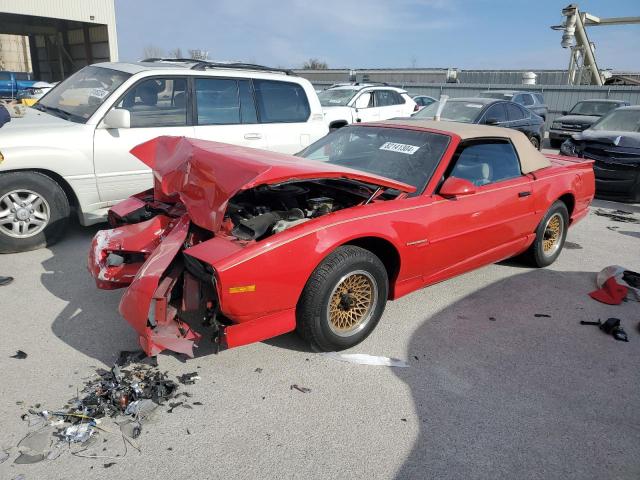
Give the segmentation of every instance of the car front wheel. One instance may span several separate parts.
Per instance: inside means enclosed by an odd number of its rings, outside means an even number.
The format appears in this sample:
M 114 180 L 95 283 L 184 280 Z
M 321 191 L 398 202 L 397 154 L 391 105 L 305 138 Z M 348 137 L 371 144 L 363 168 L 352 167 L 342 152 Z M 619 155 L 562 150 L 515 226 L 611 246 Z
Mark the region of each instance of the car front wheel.
M 50 178 L 40 173 L 34 172 L 12 172 L 0 175 L 0 253 L 22 252 L 37 249 L 55 243 L 65 230 L 70 211 L 69 203 L 66 194 L 60 186 Z
M 548 211 L 536 229 L 536 237 L 529 251 L 529 255 L 533 264 L 538 267 L 545 267 L 552 264 L 557 258 L 562 250 L 566 238 L 569 219 L 568 211 L 566 205 L 561 201 L 556 201 Z
M 533 135 L 529 138 L 531 143 L 537 150 L 540 150 L 540 146 L 541 146 L 539 138 L 534 135 Z
M 377 324 L 385 308 L 388 291 L 388 278 L 386 270 L 379 258 L 369 251 L 355 246 L 342 246 L 331 253 L 313 272 L 306 285 L 297 306 L 297 332 L 314 347 L 323 351 L 334 351 L 349 348 L 361 342 L 370 334 Z

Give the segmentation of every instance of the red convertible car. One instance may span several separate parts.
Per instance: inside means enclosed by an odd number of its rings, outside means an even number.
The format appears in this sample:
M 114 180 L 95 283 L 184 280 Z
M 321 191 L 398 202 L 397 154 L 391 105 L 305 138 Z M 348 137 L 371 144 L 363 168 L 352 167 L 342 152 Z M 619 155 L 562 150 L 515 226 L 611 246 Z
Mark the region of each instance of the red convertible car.
M 568 227 L 586 215 L 594 194 L 594 176 L 590 160 L 541 155 L 521 132 L 502 128 L 433 121 L 400 120 L 350 126 L 334 132 L 293 156 L 180 137 L 160 137 L 136 147 L 131 152 L 154 171 L 155 187 L 112 207 L 108 217 L 113 228 L 96 233 L 87 264 L 100 289 L 127 287 L 118 310 L 135 329 L 148 356 L 166 349 L 190 355 L 206 330 L 218 348 L 229 348 L 266 339 L 295 330 L 319 350 L 339 350 L 354 346 L 368 336 L 380 319 L 387 301 L 467 271 L 523 253 L 539 268 L 551 264 L 562 250 Z

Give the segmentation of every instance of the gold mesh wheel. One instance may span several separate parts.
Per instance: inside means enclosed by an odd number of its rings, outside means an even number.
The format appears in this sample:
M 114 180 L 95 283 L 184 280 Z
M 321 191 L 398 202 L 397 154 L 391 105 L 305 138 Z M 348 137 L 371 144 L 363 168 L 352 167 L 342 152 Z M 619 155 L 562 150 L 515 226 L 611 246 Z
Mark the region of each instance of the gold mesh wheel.
M 550 217 L 545 227 L 543 241 L 543 251 L 544 255 L 549 256 L 553 255 L 558 249 L 562 240 L 564 224 L 564 221 L 562 217 L 559 213 L 556 213 Z
M 358 270 L 343 276 L 334 288 L 330 296 L 327 314 L 330 328 L 334 334 L 345 337 L 350 336 L 363 329 L 372 317 L 378 301 L 377 286 L 375 279 L 368 271 Z

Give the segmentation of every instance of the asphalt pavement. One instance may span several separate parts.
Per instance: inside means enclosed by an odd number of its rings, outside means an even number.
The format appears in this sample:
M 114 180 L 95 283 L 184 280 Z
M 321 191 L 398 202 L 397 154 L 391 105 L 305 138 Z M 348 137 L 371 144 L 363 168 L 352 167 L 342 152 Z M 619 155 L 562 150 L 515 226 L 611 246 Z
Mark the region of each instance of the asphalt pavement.
M 351 351 L 405 359 L 411 366 L 405 369 L 342 363 L 310 351 L 295 334 L 215 354 L 203 347 L 194 360 L 163 354 L 158 357 L 160 368 L 173 376 L 196 370 L 202 379 L 187 389 L 202 406 L 162 410 L 137 440 L 142 449 L 108 461 L 98 458 L 78 458 L 65 451 L 59 458 L 30 465 L 15 465 L 16 445 L 29 429 L 20 417 L 30 405 L 49 410 L 62 407 L 96 368 L 111 366 L 120 351 L 138 349 L 135 332 L 118 316 L 117 307 L 122 291 L 98 291 L 85 268 L 88 245 L 97 228 L 72 227 L 63 241 L 49 249 L 0 257 L 0 275 L 13 275 L 16 281 L 0 289 L 1 450 L 7 449 L 10 457 L 0 465 L 0 479 L 11 479 L 22 473 L 26 479 L 187 479 L 191 478 L 418 479 L 640 479 L 640 303 L 631 302 L 609 307 L 586 296 L 595 286 L 595 273 L 614 263 L 640 271 L 640 224 L 618 223 L 592 213 L 595 208 L 625 209 L 640 219 L 640 207 L 598 201 L 587 218 L 569 231 L 567 246 L 556 263 L 545 269 L 533 269 L 515 260 L 495 264 L 414 293 L 389 304 L 379 326 L 369 338 Z M 579 325 L 579 321 L 619 317 L 629 336 L 629 343 L 617 342 L 594 327 Z M 10 358 L 19 348 L 29 355 L 23 360 Z M 294 384 L 311 389 L 306 394 L 290 387 Z

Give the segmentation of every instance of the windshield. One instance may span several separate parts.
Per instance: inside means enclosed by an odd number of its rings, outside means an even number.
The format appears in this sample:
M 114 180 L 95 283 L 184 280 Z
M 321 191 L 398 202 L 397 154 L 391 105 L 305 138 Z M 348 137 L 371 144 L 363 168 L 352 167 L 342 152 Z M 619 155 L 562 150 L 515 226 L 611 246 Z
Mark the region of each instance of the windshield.
M 37 103 L 33 108 L 79 123 L 85 123 L 110 95 L 116 89 L 131 76 L 127 73 L 110 69 L 92 66 L 88 66 L 77 72 L 59 84 Z
M 570 110 L 569 114 L 578 115 L 603 116 L 612 110 L 619 107 L 620 105 L 615 103 L 607 102 L 586 102 L 579 102 Z
M 421 193 L 432 175 L 449 143 L 449 137 L 442 134 L 394 128 L 352 126 L 339 129 L 311 145 L 297 155 L 313 160 L 326 162 L 378 175 L 408 184 L 416 187 L 416 194 Z
M 348 104 L 348 103 L 354 96 L 359 90 L 353 89 L 346 88 L 348 89 L 331 89 L 325 90 L 319 93 L 318 97 L 322 106 L 343 106 Z
M 484 106 L 482 103 L 478 103 L 471 101 L 465 101 L 449 100 L 445 103 L 440 116 L 440 120 L 445 120 L 468 123 L 473 123 L 477 118 Z M 433 119 L 437 112 L 440 102 L 435 102 L 413 115 L 413 118 L 424 118 Z
M 486 92 L 481 92 L 479 96 L 483 98 L 505 99 L 509 100 L 513 97 L 513 93 L 497 92 L 493 92 L 490 91 Z
M 593 130 L 631 132 L 640 132 L 640 110 L 631 109 L 633 110 L 616 110 L 601 119 L 590 128 Z

